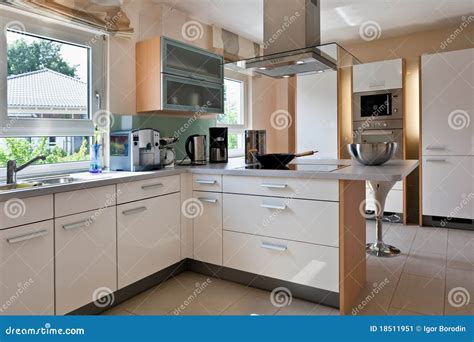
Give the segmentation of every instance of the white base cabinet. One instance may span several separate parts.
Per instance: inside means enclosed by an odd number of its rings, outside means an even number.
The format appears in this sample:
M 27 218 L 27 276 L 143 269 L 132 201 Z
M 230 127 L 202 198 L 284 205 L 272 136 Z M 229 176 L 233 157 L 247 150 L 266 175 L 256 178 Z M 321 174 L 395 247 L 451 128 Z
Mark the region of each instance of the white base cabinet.
M 122 288 L 159 271 L 179 261 L 180 257 L 180 192 L 125 204 L 117 206 L 118 261 L 118 289 Z
M 224 231 L 224 266 L 257 274 L 335 292 L 339 292 L 339 249 L 337 248 L 265 237 L 254 235 Z
M 0 315 L 54 315 L 54 259 L 53 220 L 41 222 L 17 227 L 0 231 Z
M 474 156 L 424 156 L 422 160 L 423 187 L 423 215 L 470 219 L 474 219 L 474 202 L 472 195 L 474 192 Z
M 56 278 L 56 313 L 60 315 L 65 314 L 101 298 L 101 295 L 117 291 L 116 242 L 116 206 L 102 209 L 55 219 L 55 250 Z
M 201 214 L 193 219 L 193 241 L 194 259 L 205 262 L 217 265 L 222 265 L 222 194 L 220 193 L 193 191 L 193 197 L 203 206 L 198 209 Z

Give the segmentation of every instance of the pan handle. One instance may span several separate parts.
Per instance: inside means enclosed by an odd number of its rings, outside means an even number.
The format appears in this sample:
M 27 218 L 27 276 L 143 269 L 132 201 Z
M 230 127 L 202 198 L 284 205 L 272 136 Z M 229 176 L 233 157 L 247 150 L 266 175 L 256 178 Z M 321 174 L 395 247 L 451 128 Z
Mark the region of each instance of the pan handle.
M 298 157 L 309 156 L 313 155 L 319 151 L 304 151 L 306 152 L 297 153 L 293 156 Z

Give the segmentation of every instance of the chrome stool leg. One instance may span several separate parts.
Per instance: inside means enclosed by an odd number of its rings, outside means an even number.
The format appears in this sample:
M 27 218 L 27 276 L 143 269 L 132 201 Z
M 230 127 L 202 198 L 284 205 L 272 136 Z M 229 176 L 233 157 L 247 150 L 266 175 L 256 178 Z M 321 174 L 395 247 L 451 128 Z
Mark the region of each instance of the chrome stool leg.
M 385 244 L 383 240 L 383 218 L 386 198 L 389 192 L 395 184 L 397 182 L 389 181 L 385 181 L 379 182 L 373 181 L 369 181 L 369 185 L 374 195 L 375 201 L 375 208 L 376 230 L 376 239 L 374 243 L 368 243 L 366 246 L 366 253 L 379 257 L 391 257 L 396 256 L 400 254 L 400 250 L 397 248 L 390 245 Z

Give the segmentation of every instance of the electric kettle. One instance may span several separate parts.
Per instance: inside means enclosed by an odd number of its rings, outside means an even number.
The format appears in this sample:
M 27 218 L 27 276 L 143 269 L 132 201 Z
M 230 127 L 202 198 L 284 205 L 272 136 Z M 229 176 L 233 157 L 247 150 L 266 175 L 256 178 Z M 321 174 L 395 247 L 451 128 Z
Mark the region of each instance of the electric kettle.
M 203 165 L 207 163 L 206 156 L 206 139 L 207 139 L 206 135 L 192 135 L 187 138 L 185 145 L 186 154 L 190 159 L 192 165 Z

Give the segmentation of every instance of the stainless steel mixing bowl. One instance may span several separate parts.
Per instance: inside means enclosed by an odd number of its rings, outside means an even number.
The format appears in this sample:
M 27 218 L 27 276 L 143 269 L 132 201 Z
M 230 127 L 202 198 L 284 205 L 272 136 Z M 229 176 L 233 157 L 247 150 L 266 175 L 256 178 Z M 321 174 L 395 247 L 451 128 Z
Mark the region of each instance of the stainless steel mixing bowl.
M 366 165 L 381 165 L 385 163 L 393 157 L 397 150 L 398 144 L 394 142 L 386 142 L 384 143 L 372 143 L 352 144 L 348 144 L 348 150 L 351 156 L 355 159 L 360 163 Z

